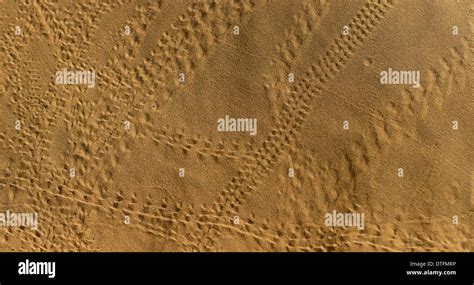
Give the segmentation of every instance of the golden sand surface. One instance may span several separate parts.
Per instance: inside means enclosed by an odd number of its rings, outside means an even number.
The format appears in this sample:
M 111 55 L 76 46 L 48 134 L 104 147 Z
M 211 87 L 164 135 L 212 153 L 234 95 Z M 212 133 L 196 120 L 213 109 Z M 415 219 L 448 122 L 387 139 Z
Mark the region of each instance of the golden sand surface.
M 38 228 L 7 225 L 0 226 L 0 251 L 473 251 L 474 175 L 474 99 L 472 89 L 474 4 L 473 0 L 312 0 L 132 1 L 118 0 L 100 1 L 0 0 L 0 212 L 38 213 Z M 420 71 L 420 86 L 416 88 L 409 84 L 381 84 L 381 71 Z M 256 134 L 218 130 L 219 118 L 256 118 Z M 57 71 L 94 71 L 95 85 L 57 83 Z M 327 215 L 335 212 L 364 214 L 364 227 L 327 225 Z

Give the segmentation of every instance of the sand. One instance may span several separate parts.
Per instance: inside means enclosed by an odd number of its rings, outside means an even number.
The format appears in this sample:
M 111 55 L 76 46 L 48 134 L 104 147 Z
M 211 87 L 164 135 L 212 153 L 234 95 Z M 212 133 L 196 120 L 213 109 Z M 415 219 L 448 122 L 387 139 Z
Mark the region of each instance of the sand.
M 38 227 L 3 225 L 0 229 L 0 251 L 406 251 L 473 251 L 474 171 L 473 87 L 472 83 L 474 4 L 470 0 L 448 1 L 406 0 L 390 1 L 335 0 L 265 1 L 28 1 L 0 0 L 0 212 L 38 213 Z M 420 73 L 420 84 L 381 84 L 380 72 L 390 69 Z M 327 217 L 333 213 L 365 215 L 362 229 L 350 224 L 327 224 Z M 55 81 L 57 71 L 78 75 L 70 81 Z M 230 119 L 243 119 L 237 130 L 230 125 Z M 218 120 L 227 116 L 226 125 L 219 131 Z M 257 128 L 252 136 L 248 123 L 255 120 Z

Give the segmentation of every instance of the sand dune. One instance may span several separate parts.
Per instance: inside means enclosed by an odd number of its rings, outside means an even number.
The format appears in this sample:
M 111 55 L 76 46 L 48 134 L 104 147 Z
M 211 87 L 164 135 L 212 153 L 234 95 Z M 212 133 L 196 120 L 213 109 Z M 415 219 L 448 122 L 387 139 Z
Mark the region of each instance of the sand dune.
M 198 1 L 7 1 L 0 8 L 0 179 L 0 212 L 39 213 L 38 231 L 25 226 L 3 225 L 0 229 L 0 251 L 471 251 L 474 203 L 473 99 L 472 84 L 474 5 L 469 0 L 451 1 L 404 0 Z M 364 214 L 363 230 L 347 223 L 328 225 L 327 218 L 332 213 Z M 218 120 L 227 116 L 242 124 L 237 128 L 226 122 L 226 131 L 219 131 Z M 399 71 L 400 78 L 381 81 L 381 71 Z M 58 70 L 71 73 L 71 80 L 55 81 Z M 409 71 L 420 75 L 419 88 L 414 87 Z M 256 121 L 255 136 L 248 128 L 246 119 Z

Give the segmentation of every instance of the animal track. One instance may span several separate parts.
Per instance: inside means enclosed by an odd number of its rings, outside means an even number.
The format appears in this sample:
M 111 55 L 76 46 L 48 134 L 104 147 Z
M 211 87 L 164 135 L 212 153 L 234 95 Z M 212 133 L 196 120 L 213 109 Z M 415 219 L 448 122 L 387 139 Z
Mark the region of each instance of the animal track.
M 465 250 L 466 246 L 457 242 L 467 236 L 469 225 L 459 225 L 450 237 L 433 226 L 427 236 L 420 236 L 419 224 L 450 223 L 450 218 L 433 210 L 445 207 L 436 197 L 453 202 L 456 213 L 467 220 L 463 202 L 467 200 L 465 180 L 472 175 L 469 151 L 463 156 L 455 151 L 469 148 L 469 135 L 464 132 L 453 133 L 447 120 L 457 114 L 465 119 L 472 104 L 458 107 L 455 94 L 468 94 L 472 45 L 470 37 L 463 37 L 442 55 L 440 62 L 427 64 L 423 70 L 424 80 L 418 90 L 408 88 L 379 102 L 369 96 L 370 107 L 331 88 L 338 77 L 357 67 L 370 77 L 384 61 L 378 51 L 368 56 L 359 52 L 389 38 L 379 27 L 403 14 L 395 1 L 368 0 L 353 16 L 336 17 L 343 4 L 321 0 L 305 0 L 293 7 L 283 1 L 208 1 L 107 1 L 60 4 L 48 0 L 8 4 L 16 9 L 15 16 L 8 16 L 8 8 L 0 8 L 1 25 L 0 57 L 4 63 L 0 76 L 0 118 L 0 202 L 2 206 L 40 213 L 42 222 L 41 230 L 7 229 L 0 231 L 1 250 L 44 251 L 100 251 L 106 248 L 120 249 L 122 245 L 106 245 L 108 236 L 122 233 L 129 244 L 141 233 L 160 244 L 140 245 L 143 250 L 199 251 L 260 250 L 270 251 L 403 250 Z M 269 68 L 262 68 L 261 90 L 249 90 L 237 83 L 232 88 L 263 112 L 271 112 L 272 121 L 255 138 L 203 135 L 199 129 L 167 123 L 175 116 L 168 107 L 182 99 L 200 79 L 200 74 L 210 77 L 218 70 L 230 77 L 241 70 L 220 69 L 207 70 L 221 54 L 220 49 L 233 49 L 227 55 L 237 68 L 251 63 L 241 59 L 249 57 L 268 64 Z M 380 222 L 387 215 L 391 223 L 368 224 L 364 233 L 326 226 L 317 218 L 334 208 L 366 211 L 369 220 Z M 63 68 L 97 71 L 97 87 L 55 85 L 54 72 Z M 329 121 L 352 115 L 347 108 L 364 118 L 352 123 L 349 133 L 336 132 Z M 213 96 L 202 104 L 217 114 L 228 98 Z M 327 96 L 341 105 L 322 114 L 315 107 Z M 201 85 L 203 94 L 227 88 L 222 82 L 211 80 Z M 251 199 L 256 205 L 282 201 L 261 212 L 242 210 Z M 413 218 L 405 214 L 400 201 L 420 207 Z M 406 162 L 407 179 L 398 181 L 395 172 L 400 162 Z M 280 35 L 277 42 L 267 34 L 248 36 L 257 25 L 261 30 Z M 437 115 L 446 121 L 447 128 L 434 127 Z M 149 169 L 154 151 L 164 158 Z M 268 107 L 252 99 L 253 94 L 266 97 Z M 326 50 L 313 50 L 315 40 L 328 45 Z M 343 137 L 328 148 L 327 141 L 337 134 Z M 189 121 L 201 119 L 206 116 L 184 113 Z M 291 165 L 296 171 L 296 177 L 290 178 L 286 171 Z M 143 160 L 130 160 L 138 152 L 145 152 Z M 326 43 L 324 30 L 337 37 Z M 318 134 L 317 123 L 325 126 L 327 132 Z M 444 155 L 455 142 L 452 158 Z M 338 152 L 339 157 L 332 159 L 326 152 Z M 290 72 L 295 74 L 294 83 L 288 80 Z M 21 34 L 15 34 L 17 25 L 21 27 Z M 400 153 L 401 144 L 409 150 Z M 345 25 L 350 33 L 341 33 Z M 445 177 L 442 186 L 434 186 Z M 229 236 L 236 247 L 227 243 Z M 347 12 L 357 5 L 350 3 Z M 178 174 L 181 167 L 187 175 Z

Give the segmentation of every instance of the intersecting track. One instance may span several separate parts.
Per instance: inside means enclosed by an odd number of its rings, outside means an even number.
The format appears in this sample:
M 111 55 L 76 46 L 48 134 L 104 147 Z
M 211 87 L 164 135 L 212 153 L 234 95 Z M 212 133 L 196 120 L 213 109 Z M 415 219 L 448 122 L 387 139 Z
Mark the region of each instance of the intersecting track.
M 219 44 L 225 44 L 225 36 L 231 24 L 239 22 L 253 7 L 253 1 L 245 1 L 225 8 L 218 2 L 209 4 L 196 1 L 180 19 L 178 27 L 173 26 L 172 36 L 166 33 L 150 56 L 137 63 L 137 47 L 143 43 L 147 23 L 158 15 L 144 12 L 143 6 L 137 5 L 134 17 L 138 17 L 139 21 L 132 25 L 132 30 L 137 31 L 138 36 L 127 39 L 112 49 L 119 54 L 102 67 L 104 71 L 110 68 L 112 72 L 103 72 L 103 86 L 98 90 L 111 94 L 110 98 L 77 101 L 85 110 L 67 117 L 78 126 L 85 127 L 86 131 L 73 135 L 81 141 L 72 143 L 71 157 L 75 157 L 84 177 L 71 181 L 66 178 L 63 170 L 59 171 L 51 165 L 45 164 L 50 141 L 50 128 L 55 126 L 55 120 L 63 115 L 68 99 L 56 98 L 53 94 L 57 89 L 53 85 L 48 86 L 48 95 L 55 97 L 58 107 L 52 110 L 42 108 L 43 101 L 36 97 L 31 117 L 25 110 L 12 109 L 23 120 L 32 117 L 42 118 L 23 130 L 17 141 L 9 140 L 7 146 L 18 153 L 23 161 L 29 162 L 13 183 L 8 180 L 8 185 L 18 190 L 27 189 L 35 203 L 32 207 L 43 214 L 50 225 L 59 219 L 41 208 L 54 209 L 62 219 L 60 212 L 66 207 L 77 204 L 106 213 L 120 216 L 126 214 L 140 217 L 130 227 L 170 240 L 190 250 L 213 250 L 218 237 L 227 229 L 274 246 L 281 236 L 280 227 L 276 232 L 267 228 L 267 223 L 257 223 L 243 220 L 240 225 L 231 225 L 230 220 L 255 190 L 261 180 L 290 148 L 310 112 L 316 98 L 327 92 L 324 87 L 345 65 L 373 31 L 395 2 L 369 0 L 349 23 L 350 35 L 338 37 L 326 52 L 293 87 L 282 94 L 286 100 L 278 111 L 277 122 L 262 146 L 256 150 L 249 150 L 243 155 L 237 151 L 244 165 L 217 198 L 211 208 L 192 205 L 177 206 L 174 210 L 165 200 L 161 206 L 155 200 L 143 205 L 137 205 L 135 195 L 128 201 L 116 202 L 124 199 L 120 193 L 92 192 L 106 187 L 110 181 L 102 173 L 113 168 L 114 164 L 112 157 L 126 150 L 126 144 L 139 136 L 124 134 L 122 122 L 146 111 L 158 112 L 181 88 L 176 81 L 178 69 L 186 72 L 187 78 L 192 79 L 193 69 L 210 50 Z M 68 234 L 56 236 L 58 229 L 50 228 L 41 230 L 40 234 L 24 233 L 23 241 L 33 241 L 37 247 L 43 250 L 60 249 L 90 250 L 92 241 L 82 236 L 78 239 L 74 229 L 81 231 L 86 212 L 79 210 L 76 217 L 72 219 L 69 228 L 62 229 Z M 211 150 L 208 139 L 197 140 L 192 137 L 185 137 L 177 145 L 187 152 L 191 149 L 208 151 L 204 154 L 233 157 L 234 151 L 223 152 L 217 147 Z M 142 117 L 133 123 L 143 125 L 147 136 L 151 133 L 154 141 L 167 143 L 174 140 L 175 133 L 166 129 L 156 130 L 147 125 L 147 119 Z M 41 30 L 60 32 L 67 28 L 57 26 L 57 20 L 40 16 L 53 6 L 35 3 L 41 25 Z M 1 50 L 7 50 L 9 57 L 22 58 L 25 43 L 8 38 Z M 103 120 L 118 122 L 106 128 L 89 123 L 89 119 L 99 109 L 107 114 Z M 287 244 L 288 248 L 298 250 L 318 250 L 323 248 L 310 243 L 306 246 Z M 72 55 L 71 46 L 65 46 L 65 59 L 60 60 L 61 64 L 69 63 Z M 91 152 L 87 143 L 99 138 L 99 147 Z M 82 52 L 90 43 L 90 38 L 84 38 L 80 47 Z M 20 83 L 15 83 L 15 93 L 24 94 Z M 108 11 L 113 7 L 108 4 L 100 7 L 100 13 Z M 72 87 L 70 91 L 63 91 L 70 97 L 80 89 Z M 28 106 L 29 99 L 23 95 L 16 98 Z M 226 27 L 226 31 L 213 30 L 217 23 Z M 148 8 L 160 13 L 160 7 L 151 4 Z M 15 79 L 19 66 L 10 66 Z M 331 247 L 331 241 L 322 237 L 320 242 L 327 242 L 327 248 Z M 132 96 L 132 89 L 140 90 L 140 96 Z M 25 28 L 25 33 L 32 34 L 35 27 Z M 306 230 L 301 228 L 297 230 L 314 239 Z M 54 245 L 59 243 L 70 244 L 71 248 Z M 57 58 L 61 58 L 58 48 L 53 52 Z M 329 232 L 327 239 L 335 237 L 337 233 Z M 191 23 L 199 23 L 198 29 L 194 29 Z M 6 142 L 4 135 L 0 133 L 0 141 Z M 191 46 L 189 42 L 198 42 L 199 46 Z M 182 232 L 190 233 L 185 236 L 175 235 Z M 193 41 L 188 41 L 188 36 L 198 38 Z M 54 242 L 44 239 L 54 236 Z M 12 53 L 7 47 L 16 46 Z M 30 140 L 35 141 L 31 150 Z M 7 184 L 0 180 L 0 186 Z M 385 245 L 385 250 L 393 249 Z M 31 41 L 30 36 L 23 39 Z M 32 89 L 40 87 L 33 85 Z
M 384 15 L 393 5 L 395 1 L 368 1 L 359 11 L 348 25 L 350 29 L 350 35 L 342 35 L 334 41 L 332 45 L 320 59 L 317 64 L 313 65 L 290 93 L 283 107 L 282 114 L 277 122 L 270 135 L 256 153 L 254 163 L 245 165 L 231 181 L 215 202 L 213 211 L 225 221 L 229 221 L 230 217 L 237 214 L 240 206 L 256 187 L 260 178 L 264 176 L 278 160 L 282 153 L 286 151 L 289 145 L 295 138 L 311 109 L 314 98 L 320 95 L 323 87 L 341 69 L 354 53 L 356 49 L 372 33 L 379 22 L 383 19 Z M 220 234 L 210 228 L 206 228 L 200 237 L 206 239 L 205 244 L 212 244 L 212 234 Z
M 323 86 L 330 79 L 334 78 L 336 72 L 340 70 L 353 54 L 357 46 L 361 45 L 392 5 L 388 4 L 379 4 L 374 1 L 369 1 L 359 12 L 349 25 L 352 33 L 348 36 L 342 36 L 334 41 L 333 45 L 319 61 L 317 65 L 313 66 L 297 86 L 290 93 L 288 99 L 283 107 L 283 113 L 270 135 L 256 154 L 256 162 L 251 165 L 247 165 L 241 170 L 239 175 L 233 178 L 227 189 L 222 193 L 216 204 L 223 207 L 218 212 L 228 209 L 237 210 L 242 198 L 254 188 L 258 177 L 263 176 L 276 162 L 278 158 L 285 150 L 296 135 L 310 111 L 313 99 L 320 94 Z
M 70 131 L 79 130 L 76 136 L 80 141 L 71 142 L 72 152 L 66 160 L 66 167 L 73 166 L 77 168 L 82 178 L 69 180 L 64 177 L 65 171 L 56 169 L 50 164 L 44 163 L 47 158 L 43 152 L 51 144 L 49 127 L 54 126 L 59 115 L 64 113 L 64 106 L 68 99 L 54 97 L 55 86 L 50 86 L 49 95 L 55 99 L 58 107 L 48 114 L 47 119 L 25 128 L 24 133 L 31 129 L 37 130 L 44 139 L 36 140 L 38 154 L 22 156 L 22 161 L 31 161 L 24 172 L 36 178 L 40 172 L 48 173 L 39 179 L 21 179 L 19 184 L 9 182 L 9 186 L 29 191 L 33 201 L 33 207 L 43 214 L 46 209 L 59 209 L 59 201 L 70 196 L 73 202 L 85 205 L 116 205 L 109 193 L 103 192 L 108 181 L 98 184 L 94 177 L 101 178 L 100 173 L 106 164 L 98 165 L 99 160 L 112 151 L 117 152 L 112 141 L 119 142 L 123 137 L 118 130 L 123 129 L 124 109 L 138 113 L 152 96 L 165 94 L 165 98 L 151 98 L 163 104 L 163 99 L 169 100 L 173 87 L 179 87 L 176 81 L 178 70 L 186 71 L 190 79 L 195 58 L 200 59 L 228 32 L 215 29 L 222 25 L 229 29 L 231 22 L 236 22 L 249 11 L 253 5 L 251 1 L 236 2 L 230 5 L 226 2 L 222 4 L 214 2 L 208 3 L 197 1 L 189 8 L 188 15 L 180 17 L 179 31 L 173 31 L 173 37 L 166 33 L 160 42 L 158 52 L 152 52 L 152 58 L 133 68 L 133 62 L 128 62 L 127 68 L 112 69 L 116 74 L 104 74 L 104 82 L 108 84 L 113 94 L 117 88 L 117 82 L 121 82 L 130 75 L 128 68 L 132 68 L 131 78 L 140 78 L 139 82 L 131 80 L 125 87 L 145 90 L 145 94 L 128 106 L 128 100 L 123 100 L 116 95 L 108 106 L 102 106 L 106 111 L 108 121 L 116 120 L 118 125 L 115 129 L 97 128 L 97 124 L 88 124 L 92 113 L 97 111 L 102 99 L 90 102 L 79 100 L 77 104 L 82 105 L 84 110 L 74 116 L 67 114 L 68 120 L 74 126 Z M 137 9 L 140 20 L 133 28 L 138 31 L 143 31 L 152 14 L 143 17 L 144 9 Z M 129 51 L 138 48 L 142 39 L 131 38 L 130 47 L 123 49 L 127 55 Z M 92 149 L 88 142 L 97 137 L 102 139 L 96 153 L 91 153 Z M 49 8 L 35 6 L 40 15 Z M 49 28 L 44 20 L 40 21 L 44 30 Z M 188 42 L 197 42 L 201 47 L 190 46 Z M 200 29 L 193 29 L 192 25 L 198 23 Z M 193 50 L 199 54 L 189 54 L 185 51 Z M 81 126 L 87 127 L 85 131 L 81 130 Z M 190 36 L 196 41 L 188 41 Z M 126 215 L 131 210 L 124 209 Z M 175 50 L 184 51 L 176 54 Z M 137 120 L 136 124 L 145 123 Z M 33 26 L 30 34 L 34 34 Z M 62 30 L 59 26 L 54 30 Z M 55 224 L 50 220 L 47 224 Z M 92 175 L 98 170 L 97 176 Z M 134 204 L 133 198 L 129 205 Z M 136 215 L 147 216 L 141 213 Z

